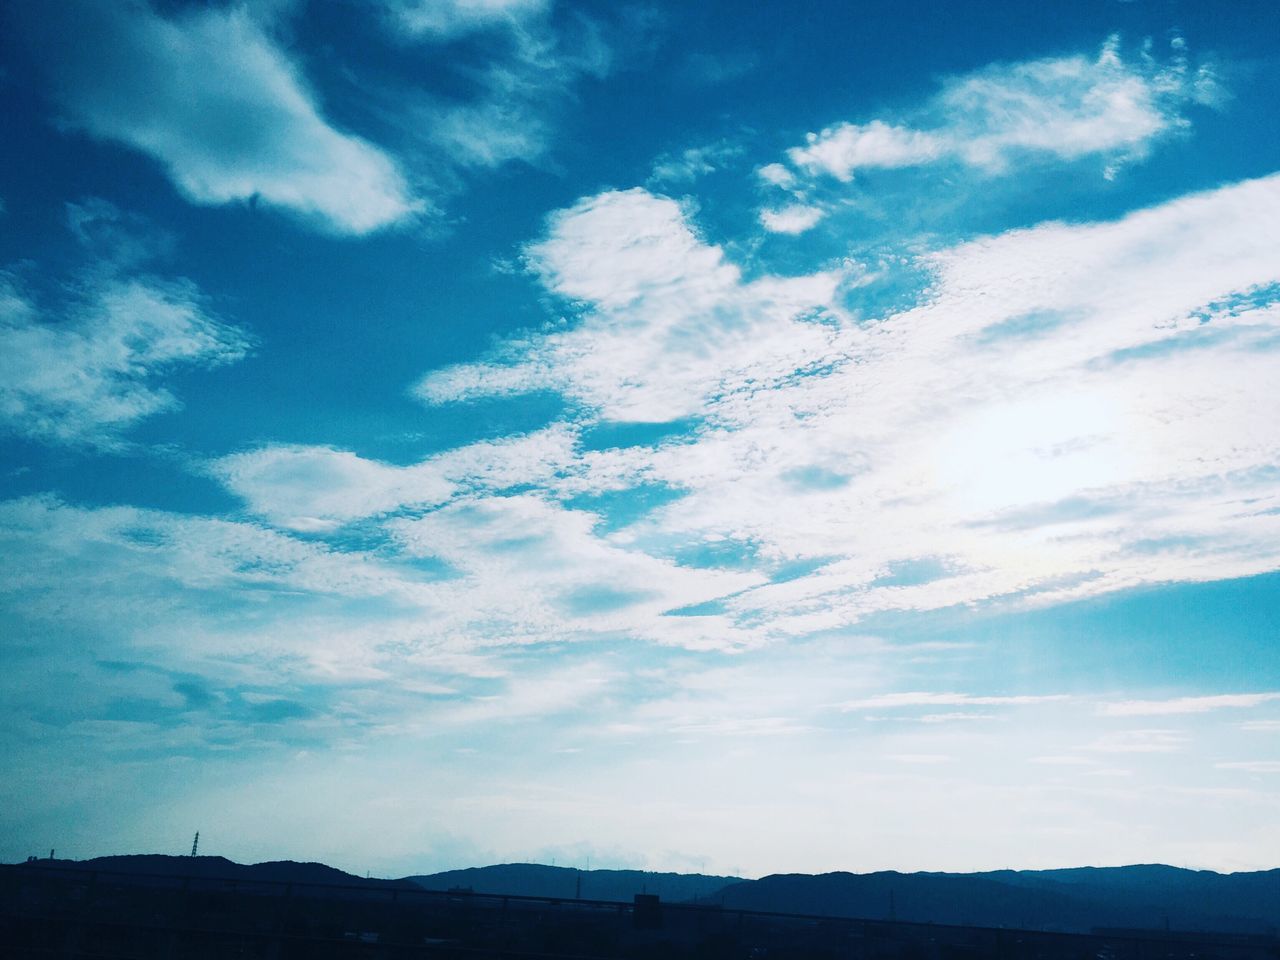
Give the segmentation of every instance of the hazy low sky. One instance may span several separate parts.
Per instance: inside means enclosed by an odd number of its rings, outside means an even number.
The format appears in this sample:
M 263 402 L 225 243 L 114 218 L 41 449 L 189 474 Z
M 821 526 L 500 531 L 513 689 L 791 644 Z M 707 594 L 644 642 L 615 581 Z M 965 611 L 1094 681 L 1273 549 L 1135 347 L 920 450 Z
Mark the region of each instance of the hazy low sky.
M 185 850 L 199 828 L 203 851 L 245 860 L 295 858 L 392 875 L 511 860 L 721 872 L 1038 867 L 1156 861 L 1227 870 L 1280 865 L 1280 72 L 1274 2 L 573 3 L 550 0 L 259 0 L 237 4 L 25 0 L 4 5 L 0 50 L 0 858 Z

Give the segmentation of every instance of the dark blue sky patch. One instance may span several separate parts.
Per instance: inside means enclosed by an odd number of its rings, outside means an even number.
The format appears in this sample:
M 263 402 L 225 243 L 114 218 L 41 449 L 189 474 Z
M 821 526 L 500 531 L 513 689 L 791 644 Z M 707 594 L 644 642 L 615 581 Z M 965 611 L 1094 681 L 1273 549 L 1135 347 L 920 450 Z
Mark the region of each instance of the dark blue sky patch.
M 610 491 L 599 494 L 585 494 L 566 499 L 563 504 L 570 509 L 583 510 L 598 514 L 602 519 L 596 528 L 603 533 L 611 533 L 625 528 L 665 505 L 676 501 L 687 494 L 683 491 L 663 484 L 645 483 L 624 490 Z

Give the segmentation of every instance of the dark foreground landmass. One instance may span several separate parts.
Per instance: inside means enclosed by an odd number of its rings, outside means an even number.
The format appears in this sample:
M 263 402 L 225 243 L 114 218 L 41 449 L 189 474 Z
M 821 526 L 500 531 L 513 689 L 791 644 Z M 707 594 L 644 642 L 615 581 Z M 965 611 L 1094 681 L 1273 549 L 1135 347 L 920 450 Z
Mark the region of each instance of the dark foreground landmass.
M 666 900 L 691 900 L 725 908 L 874 919 L 1086 933 L 1100 926 L 1274 935 L 1280 923 L 1280 870 L 1224 874 L 1156 865 L 1028 871 L 996 871 L 970 874 L 885 872 L 772 875 L 752 881 L 735 878 L 632 871 L 586 871 L 532 864 L 508 864 L 406 878 L 429 889 L 470 888 L 477 892 L 572 897 L 578 889 L 587 898 L 629 900 L 634 893 L 654 893 Z
M 243 866 L 219 857 L 130 856 L 77 861 L 42 860 L 0 867 L 0 956 L 99 958 L 547 957 L 648 958 L 1000 958 L 1007 960 L 1280 960 L 1280 870 L 1226 875 L 1160 866 L 970 874 L 873 874 L 777 875 L 757 880 L 631 871 L 585 871 L 528 864 L 511 864 L 394 880 L 362 879 L 321 864 L 284 861 Z

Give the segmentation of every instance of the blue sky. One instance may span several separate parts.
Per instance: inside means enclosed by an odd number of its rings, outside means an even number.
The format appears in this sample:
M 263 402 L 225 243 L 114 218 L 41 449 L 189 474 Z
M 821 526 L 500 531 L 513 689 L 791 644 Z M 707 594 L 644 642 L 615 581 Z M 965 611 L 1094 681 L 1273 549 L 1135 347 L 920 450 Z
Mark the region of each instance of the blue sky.
M 0 858 L 182 850 L 197 828 L 204 848 L 240 860 L 300 858 L 395 875 L 509 859 L 714 872 L 1040 867 L 1156 861 L 1231 871 L 1280 863 L 1280 393 L 1280 85 L 1272 4 L 1149 2 L 739 5 L 573 4 L 548 0 L 7 3 L 0 38 L 0 653 Z

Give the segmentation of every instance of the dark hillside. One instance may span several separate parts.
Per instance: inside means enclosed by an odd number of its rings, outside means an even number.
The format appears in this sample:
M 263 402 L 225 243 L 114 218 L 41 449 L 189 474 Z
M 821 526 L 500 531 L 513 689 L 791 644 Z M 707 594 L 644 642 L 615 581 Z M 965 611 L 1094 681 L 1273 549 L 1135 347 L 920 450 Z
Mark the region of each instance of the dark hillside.
M 882 872 L 866 874 L 776 875 L 728 886 L 715 900 L 733 908 L 923 922 L 1081 932 L 1101 927 L 1272 934 L 1280 922 L 1280 871 L 1222 874 L 1155 865 L 1038 871 L 996 871 L 978 874 L 913 873 Z
M 407 878 L 426 889 L 437 890 L 464 888 L 475 892 L 562 898 L 574 898 L 631 902 L 636 893 L 655 894 L 667 901 L 683 901 L 712 896 L 727 885 L 740 882 L 741 878 L 627 870 L 585 870 L 525 863 L 521 864 L 506 864 L 464 869 Z

